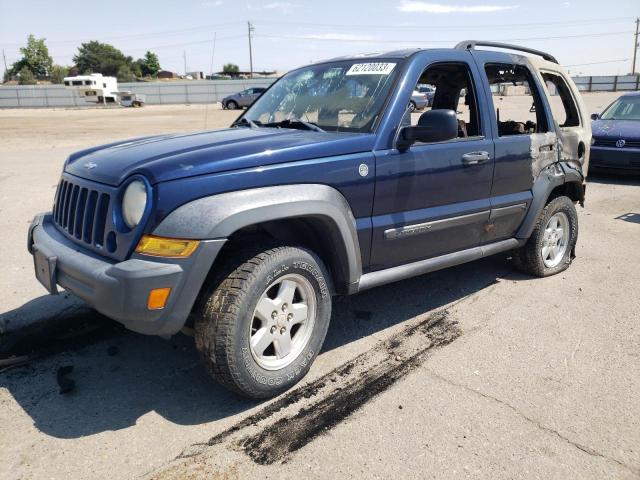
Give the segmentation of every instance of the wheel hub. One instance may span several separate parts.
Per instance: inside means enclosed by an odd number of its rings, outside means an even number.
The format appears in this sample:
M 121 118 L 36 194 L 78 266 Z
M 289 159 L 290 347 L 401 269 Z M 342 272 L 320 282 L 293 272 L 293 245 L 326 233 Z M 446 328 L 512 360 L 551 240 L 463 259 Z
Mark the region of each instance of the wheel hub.
M 552 268 L 560 264 L 567 250 L 570 232 L 569 231 L 570 226 L 568 218 L 566 214 L 562 212 L 557 212 L 549 219 L 545 227 L 542 244 L 541 254 L 545 267 Z
M 317 304 L 315 292 L 309 280 L 300 274 L 288 274 L 280 278 L 268 286 L 258 300 L 254 311 L 249 334 L 249 339 L 251 354 L 258 365 L 267 370 L 279 370 L 291 364 L 303 351 L 312 335 L 316 312 Z

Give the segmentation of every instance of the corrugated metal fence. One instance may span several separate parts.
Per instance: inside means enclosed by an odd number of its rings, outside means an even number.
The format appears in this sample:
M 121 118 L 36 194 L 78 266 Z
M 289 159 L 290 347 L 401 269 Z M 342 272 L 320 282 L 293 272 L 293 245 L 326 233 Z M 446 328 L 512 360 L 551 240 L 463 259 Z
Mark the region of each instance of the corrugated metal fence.
M 124 91 L 130 90 L 136 93 L 146 95 L 146 103 L 151 104 L 173 104 L 212 103 L 220 100 L 227 95 L 238 92 L 246 88 L 270 85 L 275 79 L 254 79 L 252 80 L 232 80 L 152 82 L 120 83 L 119 90 Z M 79 98 L 75 92 L 67 90 L 62 85 L 39 85 L 37 86 L 0 86 L 0 108 L 11 108 L 24 107 L 29 108 L 48 107 L 92 106 L 82 98 Z M 640 90 L 640 75 L 631 75 L 627 76 L 594 76 L 572 77 L 580 91 L 587 92 L 610 91 L 625 91 Z
M 135 93 L 146 95 L 146 103 L 151 104 L 173 104 L 212 103 L 220 100 L 230 94 L 235 93 L 250 87 L 264 87 L 270 85 L 275 79 L 255 79 L 251 80 L 231 80 L 152 82 L 119 83 L 117 88 L 121 91 L 129 90 Z M 36 85 L 32 86 L 0 86 L 0 108 L 20 108 L 88 106 L 94 105 L 81 98 L 73 91 L 65 89 L 63 85 Z
M 611 92 L 622 91 L 631 91 L 640 90 L 640 75 L 628 75 L 624 76 L 592 76 L 572 77 L 576 85 L 580 91 L 586 92 L 613 91 Z

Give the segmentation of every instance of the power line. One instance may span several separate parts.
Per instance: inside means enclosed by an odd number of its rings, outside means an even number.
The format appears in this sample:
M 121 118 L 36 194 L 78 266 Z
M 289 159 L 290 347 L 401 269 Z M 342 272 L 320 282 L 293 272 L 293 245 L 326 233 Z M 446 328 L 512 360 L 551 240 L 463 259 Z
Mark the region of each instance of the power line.
M 189 42 L 169 44 L 162 45 L 148 46 L 140 48 L 126 49 L 126 53 L 133 52 L 141 52 L 149 50 L 159 50 L 171 48 L 175 48 L 195 45 L 204 44 L 211 44 L 211 39 L 207 39 L 205 40 L 200 40 Z M 222 37 L 217 37 L 217 41 L 229 40 L 234 39 L 245 38 L 245 34 L 240 34 L 238 35 L 233 35 Z M 57 58 L 71 58 L 76 54 L 66 54 L 64 55 L 53 55 Z
M 369 37 L 358 38 L 338 37 L 324 37 L 317 35 L 302 36 L 286 35 L 259 34 L 254 36 L 261 38 L 269 38 L 295 40 L 320 41 L 348 42 L 361 43 L 410 44 L 454 44 L 458 42 L 458 39 L 444 40 L 415 39 L 407 40 L 397 40 L 377 39 Z M 631 31 L 622 31 L 618 32 L 608 32 L 571 35 L 546 36 L 542 37 L 531 37 L 509 38 L 497 39 L 495 40 L 501 42 L 524 41 L 533 41 L 552 40 L 611 36 L 634 33 Z
M 125 39 L 144 38 L 162 35 L 170 35 L 193 32 L 201 30 L 209 30 L 214 29 L 218 30 L 238 27 L 245 22 L 240 21 L 217 24 L 212 24 L 186 28 L 160 31 L 156 31 L 119 35 L 114 35 L 98 37 L 87 37 L 79 39 L 55 40 L 47 41 L 47 45 L 52 45 L 74 43 L 81 43 L 89 41 L 107 41 Z M 24 42 L 17 42 L 13 43 L 6 43 L 5 46 L 20 46 L 24 45 Z
M 583 66 L 596 65 L 614 63 L 620 63 L 625 62 L 629 60 L 629 58 L 624 58 L 626 59 L 612 60 L 604 61 L 592 62 L 576 64 L 563 64 L 564 67 L 572 67 Z
M 628 17 L 616 17 L 618 18 L 601 19 L 597 19 L 555 22 L 500 24 L 468 25 L 425 25 L 421 26 L 401 25 L 391 25 L 337 24 L 302 22 L 270 21 L 260 21 L 259 24 L 272 25 L 304 26 L 334 28 L 338 29 L 343 28 L 351 30 L 358 29 L 376 29 L 399 30 L 412 30 L 425 31 L 437 29 L 445 29 L 449 30 L 453 28 L 478 29 L 488 29 L 534 27 L 561 26 L 615 23 L 619 23 L 628 21 Z

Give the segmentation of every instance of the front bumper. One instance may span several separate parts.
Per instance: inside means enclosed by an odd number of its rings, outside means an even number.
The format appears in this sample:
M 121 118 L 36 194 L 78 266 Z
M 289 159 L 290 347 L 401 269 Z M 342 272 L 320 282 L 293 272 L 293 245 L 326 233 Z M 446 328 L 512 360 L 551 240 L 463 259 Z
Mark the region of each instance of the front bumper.
M 640 149 L 630 148 L 604 147 L 598 146 L 591 146 L 590 153 L 589 167 L 590 169 L 624 173 L 625 172 L 636 173 L 640 173 Z
M 54 295 L 59 285 L 82 299 L 99 312 L 121 323 L 127 328 L 144 334 L 169 335 L 177 333 L 183 326 L 192 308 L 196 298 L 216 257 L 226 240 L 222 239 L 201 241 L 196 251 L 189 258 L 175 259 L 152 257 L 135 254 L 126 261 L 118 262 L 102 257 L 79 246 L 60 233 L 53 224 L 50 213 L 36 215 L 29 229 L 28 238 L 28 249 L 33 254 L 36 277 Z M 151 310 L 146 307 L 149 293 L 152 289 L 171 287 L 171 292 L 164 308 L 159 310 Z

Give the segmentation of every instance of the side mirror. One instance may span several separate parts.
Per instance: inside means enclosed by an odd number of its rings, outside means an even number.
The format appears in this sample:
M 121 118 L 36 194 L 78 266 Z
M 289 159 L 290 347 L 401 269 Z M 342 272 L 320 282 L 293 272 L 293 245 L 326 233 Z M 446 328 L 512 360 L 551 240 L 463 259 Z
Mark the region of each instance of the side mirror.
M 416 126 L 411 126 L 403 127 L 400 132 L 396 144 L 396 148 L 401 151 L 405 151 L 413 144 L 418 141 L 428 143 L 445 141 L 454 139 L 458 137 L 458 121 L 455 110 L 439 109 L 437 110 L 431 110 L 422 114 Z
M 590 116 L 592 120 L 598 120 L 600 118 L 600 114 L 596 113 L 592 113 L 594 114 L 590 114 L 592 115 Z

